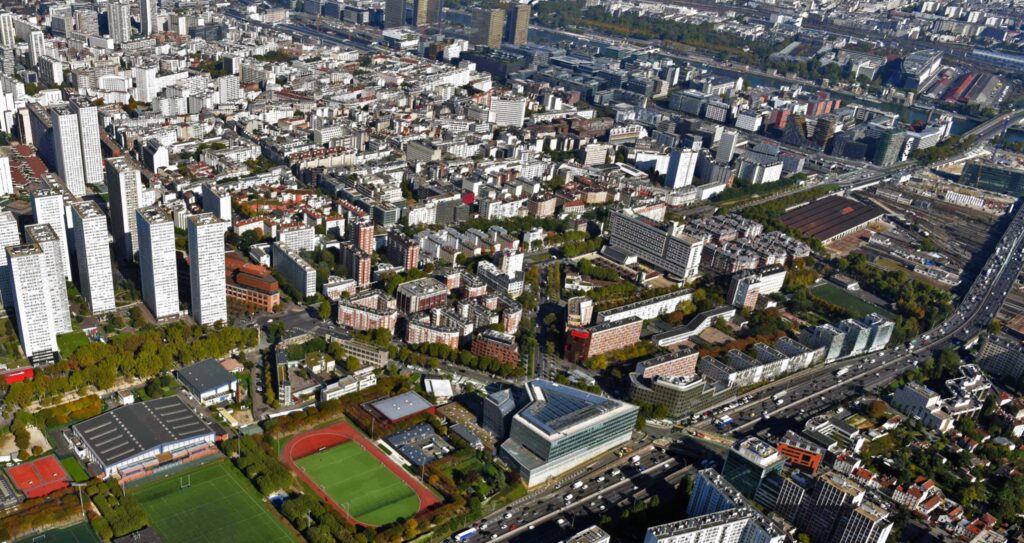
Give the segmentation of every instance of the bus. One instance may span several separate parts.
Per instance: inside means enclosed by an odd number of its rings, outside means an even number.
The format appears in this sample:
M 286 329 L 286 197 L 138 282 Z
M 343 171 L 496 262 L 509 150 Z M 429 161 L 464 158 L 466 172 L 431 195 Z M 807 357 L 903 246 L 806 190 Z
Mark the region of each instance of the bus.
M 844 367 L 837 370 L 834 375 L 838 378 L 843 376 L 850 372 L 848 367 Z
M 787 392 L 787 390 L 783 390 L 774 394 L 772 397 L 773 400 L 778 400 L 786 396 Z
M 454 537 L 455 541 L 462 542 L 467 540 L 477 534 L 477 528 L 470 528 L 458 533 Z

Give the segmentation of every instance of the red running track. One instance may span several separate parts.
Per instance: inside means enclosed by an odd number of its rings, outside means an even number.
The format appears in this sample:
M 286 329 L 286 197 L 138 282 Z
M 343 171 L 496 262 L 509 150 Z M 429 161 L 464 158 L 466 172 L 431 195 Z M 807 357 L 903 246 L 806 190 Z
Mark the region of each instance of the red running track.
M 421 512 L 441 502 L 433 493 L 403 468 L 390 459 L 379 447 L 346 422 L 340 422 L 331 426 L 302 433 L 289 440 L 281 452 L 281 460 L 287 466 L 301 479 L 306 482 L 319 497 L 352 522 L 362 526 L 373 527 L 352 517 L 326 494 L 319 485 L 298 466 L 295 461 L 305 456 L 318 452 L 322 449 L 339 445 L 348 441 L 355 441 L 393 473 L 402 479 L 417 495 L 420 506 L 417 512 Z

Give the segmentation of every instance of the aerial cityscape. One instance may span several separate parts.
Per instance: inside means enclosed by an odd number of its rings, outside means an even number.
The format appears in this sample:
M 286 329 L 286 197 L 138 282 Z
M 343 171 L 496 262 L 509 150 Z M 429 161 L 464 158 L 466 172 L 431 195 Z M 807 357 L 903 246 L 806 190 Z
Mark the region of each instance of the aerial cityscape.
M 1023 0 L 237 0 L 0 1 L 0 543 L 373 543 L 751 543 L 1024 542 L 1024 36 Z

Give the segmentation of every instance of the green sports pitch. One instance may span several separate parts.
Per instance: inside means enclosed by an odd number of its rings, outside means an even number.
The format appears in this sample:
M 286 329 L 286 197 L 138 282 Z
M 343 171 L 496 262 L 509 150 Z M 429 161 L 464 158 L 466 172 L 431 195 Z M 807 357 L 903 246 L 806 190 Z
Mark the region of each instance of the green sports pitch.
M 18 543 L 100 543 L 100 539 L 96 536 L 91 527 L 88 523 L 84 522 L 66 528 L 49 530 L 39 534 L 24 537 L 16 542 Z
M 419 509 L 419 499 L 414 491 L 400 478 L 392 472 L 357 442 L 349 441 L 295 460 L 296 465 L 315 481 L 330 498 L 353 518 L 368 525 L 380 526 L 414 515 Z
M 166 543 L 193 543 L 233 541 L 292 542 L 297 540 L 268 510 L 261 497 L 237 469 L 227 462 L 218 462 L 185 472 L 175 473 L 158 482 L 146 484 L 131 492 L 146 512 L 154 528 Z

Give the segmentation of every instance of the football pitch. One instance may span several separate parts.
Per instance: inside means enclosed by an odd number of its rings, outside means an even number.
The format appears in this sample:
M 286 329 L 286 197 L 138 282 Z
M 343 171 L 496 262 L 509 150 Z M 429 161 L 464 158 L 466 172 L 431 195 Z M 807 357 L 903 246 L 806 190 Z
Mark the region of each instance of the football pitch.
M 170 475 L 164 480 L 144 485 L 132 493 L 146 512 L 153 526 L 166 543 L 175 543 L 237 541 L 292 542 L 295 538 L 267 509 L 260 496 L 234 467 L 226 462 L 217 462 L 194 470 Z
M 295 464 L 317 483 L 326 494 L 352 517 L 365 524 L 379 526 L 414 515 L 419 509 L 419 498 L 409 486 L 357 442 L 349 441 L 295 460 Z
M 66 528 L 49 530 L 42 533 L 20 539 L 17 543 L 100 543 L 100 539 L 95 534 L 90 526 L 86 521 Z

